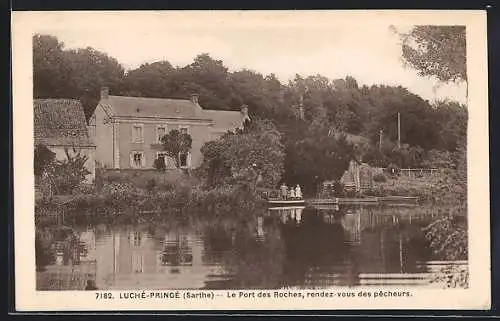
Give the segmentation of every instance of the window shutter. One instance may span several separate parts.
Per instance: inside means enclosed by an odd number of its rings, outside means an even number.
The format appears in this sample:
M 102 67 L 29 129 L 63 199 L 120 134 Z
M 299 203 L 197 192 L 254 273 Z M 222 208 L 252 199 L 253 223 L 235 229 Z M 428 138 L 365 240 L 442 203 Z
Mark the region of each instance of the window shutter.
M 130 154 L 130 167 L 133 168 L 134 166 L 134 154 L 132 151 Z
M 132 142 L 135 142 L 136 140 L 136 127 L 134 126 L 132 126 Z
M 145 155 L 143 152 L 141 155 L 141 167 L 144 168 L 146 167 L 146 162 Z
M 191 168 L 191 154 L 189 151 L 187 154 L 187 159 L 186 164 L 188 168 Z

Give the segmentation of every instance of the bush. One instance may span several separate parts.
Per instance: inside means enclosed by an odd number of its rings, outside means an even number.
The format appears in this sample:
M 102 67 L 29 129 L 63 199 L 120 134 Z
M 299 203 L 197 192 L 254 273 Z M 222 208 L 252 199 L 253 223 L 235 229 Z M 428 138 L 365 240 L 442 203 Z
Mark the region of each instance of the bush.
M 62 161 L 57 161 L 51 168 L 51 173 L 49 174 L 54 184 L 57 194 L 72 194 L 73 190 L 81 184 L 90 173 L 85 166 L 88 159 L 86 155 L 81 155 L 79 151 L 73 150 L 76 154 L 72 157 L 66 148 L 65 151 L 67 159 Z
M 439 259 L 446 260 L 467 260 L 468 254 L 468 240 L 467 225 L 457 217 L 450 215 L 444 215 L 423 229 L 427 239 L 430 241 L 430 246 L 434 253 Z
M 387 180 L 386 176 L 383 174 L 378 173 L 373 176 L 373 181 L 376 182 L 386 182 Z

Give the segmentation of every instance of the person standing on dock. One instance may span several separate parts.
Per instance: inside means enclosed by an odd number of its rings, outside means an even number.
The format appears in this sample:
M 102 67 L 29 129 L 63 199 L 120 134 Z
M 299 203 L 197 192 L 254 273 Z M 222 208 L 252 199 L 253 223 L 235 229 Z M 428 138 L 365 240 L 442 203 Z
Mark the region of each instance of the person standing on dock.
M 290 187 L 290 190 L 289 195 L 290 199 L 294 199 L 295 197 L 295 191 L 293 187 L 294 186 Z
M 287 198 L 288 188 L 286 184 L 284 183 L 283 183 L 280 188 L 281 196 L 282 199 L 286 199 Z
M 299 199 L 303 198 L 302 197 L 302 194 L 300 186 L 297 184 L 295 188 L 295 197 Z

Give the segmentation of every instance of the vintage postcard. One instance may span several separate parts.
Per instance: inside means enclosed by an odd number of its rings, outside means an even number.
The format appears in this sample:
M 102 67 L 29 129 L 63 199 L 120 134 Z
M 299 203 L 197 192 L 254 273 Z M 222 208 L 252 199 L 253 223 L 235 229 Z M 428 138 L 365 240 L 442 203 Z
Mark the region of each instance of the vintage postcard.
M 489 182 L 486 16 L 484 11 L 331 11 L 202 11 L 12 12 L 12 19 L 16 310 L 20 311 L 189 310 L 490 309 Z

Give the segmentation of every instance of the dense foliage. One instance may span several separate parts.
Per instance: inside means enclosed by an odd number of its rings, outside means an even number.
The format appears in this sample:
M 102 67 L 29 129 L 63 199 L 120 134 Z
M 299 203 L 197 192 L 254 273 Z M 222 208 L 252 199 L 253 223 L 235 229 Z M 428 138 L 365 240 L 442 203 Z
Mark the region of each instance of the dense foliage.
M 183 153 L 187 153 L 191 149 L 192 143 L 192 139 L 190 135 L 186 133 L 183 133 L 178 130 L 174 129 L 160 139 L 163 145 L 164 150 L 170 158 L 174 160 L 177 168 L 181 167 L 180 166 L 180 155 Z
M 293 132 L 293 136 L 288 138 L 286 142 L 285 171 L 282 179 L 289 185 L 301 184 L 303 191 L 306 195 L 312 195 L 316 193 L 318 185 L 324 181 L 334 181 L 339 180 L 349 165 L 350 160 L 354 157 L 354 153 L 353 146 L 347 142 L 345 135 L 329 135 L 328 128 L 312 126 L 302 131 Z
M 298 75 L 287 84 L 282 84 L 273 73 L 266 76 L 254 71 L 245 69 L 230 72 L 222 61 L 213 59 L 207 54 L 199 54 L 191 64 L 181 67 L 173 67 L 167 60 L 144 64 L 135 69 L 127 71 L 112 57 L 91 48 L 65 51 L 64 44 L 52 36 L 34 35 L 34 94 L 35 98 L 48 97 L 63 97 L 83 99 L 87 117 L 92 114 L 101 85 L 109 87 L 111 94 L 153 97 L 186 98 L 193 92 L 198 93 L 200 104 L 206 108 L 218 110 L 237 110 L 243 104 L 247 104 L 251 118 L 265 118 L 274 121 L 280 127 L 291 127 L 299 118 L 310 124 L 327 119 L 329 127 L 338 131 L 361 135 L 370 139 L 376 148 L 381 136 L 384 144 L 397 141 L 397 113 L 401 114 L 401 142 L 412 147 L 419 146 L 426 151 L 433 149 L 455 151 L 458 139 L 466 133 L 467 111 L 465 107 L 453 102 L 437 102 L 432 104 L 402 87 L 380 85 L 362 86 L 352 77 L 332 80 L 319 75 L 305 77 Z
M 174 66 L 167 60 L 143 64 L 135 69 L 127 71 L 113 58 L 92 48 L 69 50 L 57 38 L 46 35 L 34 35 L 33 40 L 34 70 L 34 97 L 78 98 L 83 101 L 87 117 L 93 113 L 101 86 L 109 86 L 111 94 L 171 98 L 186 98 L 195 91 L 199 96 L 199 102 L 204 108 L 218 110 L 238 110 L 242 104 L 247 105 L 250 117 L 255 120 L 261 119 L 273 124 L 270 141 L 258 146 L 256 133 L 226 135 L 221 141 L 207 144 L 204 154 L 208 159 L 205 168 L 211 184 L 229 177 L 245 176 L 241 169 L 255 163 L 270 187 L 282 178 L 289 184 L 301 183 L 311 190 L 318 181 L 339 178 L 354 150 L 358 159 L 377 167 L 395 166 L 399 168 L 417 167 L 455 167 L 461 154 L 460 145 L 466 136 L 468 115 L 466 106 L 450 101 L 429 102 L 400 86 L 374 85 L 360 85 L 351 75 L 341 79 L 329 79 L 321 75 L 302 76 L 297 75 L 287 83 L 282 83 L 274 74 L 266 75 L 247 69 L 230 71 L 221 60 L 214 59 L 205 53 L 200 54 L 187 66 Z M 433 74 L 444 81 L 457 79 L 465 80 L 466 74 L 460 59 L 445 60 L 449 55 L 433 56 L 434 63 L 426 66 L 417 63 L 436 50 L 434 39 L 439 39 L 442 51 L 457 50 L 457 58 L 462 56 L 462 28 L 419 27 L 404 35 L 402 58 L 425 75 Z M 278 170 L 265 168 L 268 159 L 263 157 L 269 148 L 273 149 L 269 163 L 278 164 L 280 156 L 285 158 Z M 431 48 L 424 52 L 410 50 L 412 42 Z M 398 113 L 401 121 L 400 133 L 401 145 L 398 144 Z M 366 142 L 351 142 L 354 136 L 362 138 Z M 347 133 L 348 145 L 340 138 Z M 170 143 L 181 141 L 175 138 L 167 142 L 171 151 Z M 263 153 L 254 152 L 250 149 L 260 149 Z M 249 160 L 235 160 L 238 156 Z
M 208 186 L 238 182 L 245 182 L 253 185 L 259 183 L 256 181 L 260 178 L 263 186 L 270 187 L 275 187 L 281 178 L 283 170 L 284 147 L 281 142 L 281 138 L 280 134 L 273 124 L 269 121 L 256 121 L 241 131 L 234 133 L 230 131 L 217 140 L 206 143 L 202 148 L 203 162 L 201 169 L 207 179 Z
M 88 156 L 81 154 L 81 150 L 74 148 L 71 150 L 67 148 L 65 150 L 66 159 L 60 160 L 55 158 L 55 153 L 51 151 L 46 147 L 41 145 L 35 147 L 34 154 L 35 155 L 34 160 L 35 175 L 40 176 L 44 173 L 44 176 L 40 178 L 45 181 L 53 188 L 53 192 L 57 194 L 70 194 L 85 181 L 86 178 L 90 173 L 86 167 Z
M 463 81 L 467 79 L 466 62 L 466 30 L 465 26 L 445 26 L 422 25 L 413 27 L 409 32 L 399 33 L 403 42 L 402 49 L 402 55 L 405 62 L 412 67 L 418 70 L 422 76 L 435 76 L 440 80 L 445 82 L 450 81 Z

